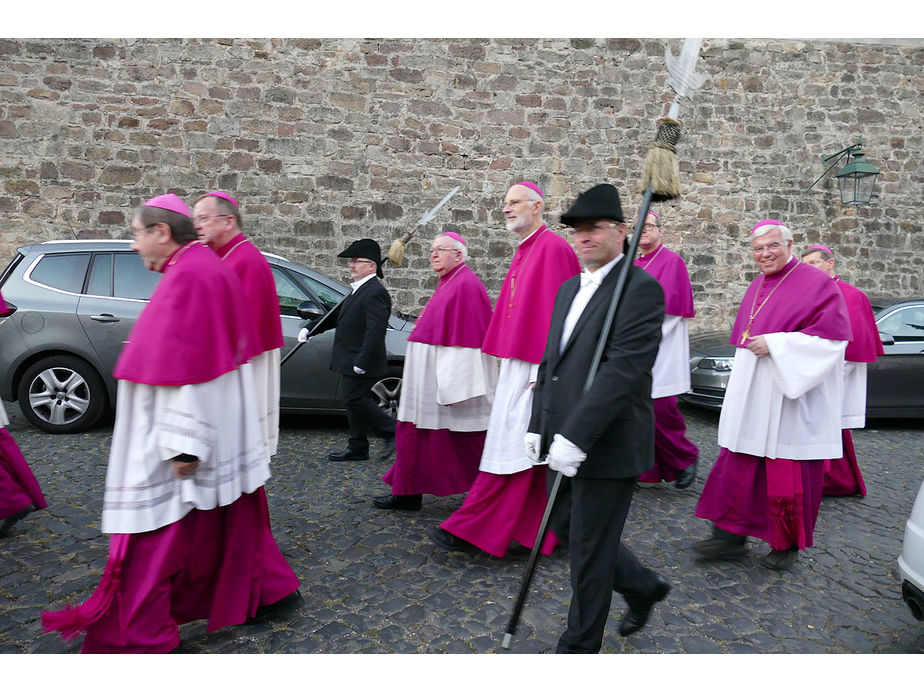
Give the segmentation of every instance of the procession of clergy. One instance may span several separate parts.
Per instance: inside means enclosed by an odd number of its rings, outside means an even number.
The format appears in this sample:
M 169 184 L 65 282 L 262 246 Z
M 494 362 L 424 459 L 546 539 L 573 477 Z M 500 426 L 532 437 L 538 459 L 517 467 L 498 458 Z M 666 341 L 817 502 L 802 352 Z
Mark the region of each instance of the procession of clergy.
M 433 531 L 433 541 L 448 550 L 506 555 L 512 541 L 550 555 L 559 544 L 567 547 L 573 588 L 568 623 L 557 652 L 599 652 L 613 590 L 627 600 L 619 631 L 625 637 L 644 627 L 655 604 L 667 598 L 671 585 L 632 554 L 620 537 L 637 484 L 672 482 L 682 490 L 696 481 L 698 449 L 688 438 L 675 396 L 690 389 L 688 322 L 694 315 L 692 288 L 684 260 L 663 243 L 664 224 L 653 210 L 643 219 L 639 258 L 625 268 L 628 229 L 617 189 L 604 183 L 581 193 L 560 220 L 569 229 L 570 243 L 543 224 L 544 194 L 537 184 L 523 180 L 510 186 L 502 204 L 506 227 L 519 241 L 493 310 L 483 281 L 469 268 L 467 240 L 453 231 L 433 237 L 428 261 L 439 282 L 409 336 L 397 422 L 379 416 L 370 388 L 384 373 L 384 337 L 391 301 L 381 283 L 383 259 L 377 242 L 362 238 L 338 255 L 348 259 L 352 291 L 324 321 L 337 331 L 331 368 L 343 374 L 350 440 L 331 460 L 368 460 L 370 431 L 384 440 L 382 459 L 395 461 L 382 478 L 391 492 L 371 498 L 383 510 L 419 511 L 424 495 L 465 495 L 461 506 Z M 245 237 L 238 202 L 226 192 L 210 192 L 196 199 L 192 210 L 174 193 L 151 198 L 132 213 L 133 246 L 149 270 L 164 274 L 119 357 L 117 411 L 105 484 L 101 530 L 110 536 L 109 555 L 98 587 L 87 601 L 42 614 L 43 627 L 69 638 L 85 632 L 82 652 L 168 653 L 179 648 L 178 624 L 207 618 L 209 631 L 268 617 L 302 601 L 298 580 L 273 539 L 265 485 L 278 438 L 281 325 L 273 275 L 261 252 Z M 691 546 L 701 560 L 739 559 L 748 553 L 748 537 L 770 543 L 762 565 L 784 571 L 811 545 L 822 495 L 866 494 L 848 429 L 865 426 L 866 365 L 883 352 L 867 298 L 834 274 L 834 252 L 816 244 L 795 255 L 792 232 L 780 220 L 764 219 L 751 228 L 748 246 L 759 271 L 740 303 L 730 340 L 737 349 L 718 428 L 720 454 L 704 484 L 695 515 L 713 522 L 713 535 Z M 19 449 L 3 427 L 0 440 L 0 534 L 47 503 Z M 551 484 L 562 485 L 546 535 L 537 538 Z M 611 327 L 604 319 L 618 283 L 622 295 Z

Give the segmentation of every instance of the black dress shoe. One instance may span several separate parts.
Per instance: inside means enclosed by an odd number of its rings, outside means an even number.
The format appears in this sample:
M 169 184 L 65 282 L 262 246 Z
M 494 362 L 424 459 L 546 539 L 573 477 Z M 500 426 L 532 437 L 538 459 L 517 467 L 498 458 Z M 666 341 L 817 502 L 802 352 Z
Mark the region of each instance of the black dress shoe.
M 383 449 L 378 459 L 381 462 L 385 462 L 395 454 L 395 438 L 393 435 L 392 437 L 384 439 Z
M 692 485 L 696 479 L 698 462 L 694 462 L 693 464 L 684 469 L 679 471 L 675 483 L 676 488 L 681 489 L 685 489 Z
M 743 558 L 748 554 L 748 549 L 746 541 L 746 537 L 742 537 L 745 541 L 739 541 L 714 537 L 697 542 L 692 546 L 693 550 L 704 560 L 731 560 Z
M 363 452 L 354 450 L 348 448 L 342 451 L 329 453 L 328 459 L 332 461 L 367 461 L 369 458 L 368 451 Z
M 441 547 L 449 551 L 454 551 L 473 552 L 478 550 L 478 547 L 466 541 L 459 538 L 447 531 L 439 527 L 435 527 L 431 533 L 433 540 Z
M 774 570 L 789 570 L 798 558 L 798 549 L 792 548 L 787 550 L 771 550 L 764 558 L 761 562 L 763 566 Z
M 372 501 L 377 508 L 389 510 L 400 510 L 419 511 L 422 506 L 422 494 L 408 495 L 396 495 L 389 494 L 373 497 Z
M 34 510 L 34 505 L 29 505 L 28 507 L 14 514 L 3 519 L 0 523 L 0 537 L 3 537 L 9 534 L 15 524 L 19 521 L 23 519 Z
M 671 588 L 670 584 L 660 576 L 656 576 L 656 582 L 652 591 L 633 606 L 631 606 L 619 624 L 619 634 L 626 637 L 642 629 L 646 624 L 654 604 L 666 598 Z
M 246 623 L 249 624 L 259 623 L 267 619 L 283 615 L 287 613 L 296 607 L 304 600 L 298 588 L 292 593 L 276 602 L 258 607 L 254 616 L 247 619 Z

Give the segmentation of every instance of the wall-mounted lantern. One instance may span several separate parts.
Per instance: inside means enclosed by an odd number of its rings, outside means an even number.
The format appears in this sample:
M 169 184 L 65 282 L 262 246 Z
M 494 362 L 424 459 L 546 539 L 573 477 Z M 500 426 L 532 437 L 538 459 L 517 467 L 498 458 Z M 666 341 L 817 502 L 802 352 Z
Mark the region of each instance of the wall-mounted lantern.
M 874 195 L 875 183 L 880 170 L 865 160 L 860 139 L 859 142 L 833 154 L 823 157 L 823 163 L 828 166 L 824 173 L 809 186 L 809 190 L 830 172 L 842 158 L 847 157 L 847 163 L 835 176 L 838 182 L 842 204 L 848 206 L 853 206 L 869 204 Z

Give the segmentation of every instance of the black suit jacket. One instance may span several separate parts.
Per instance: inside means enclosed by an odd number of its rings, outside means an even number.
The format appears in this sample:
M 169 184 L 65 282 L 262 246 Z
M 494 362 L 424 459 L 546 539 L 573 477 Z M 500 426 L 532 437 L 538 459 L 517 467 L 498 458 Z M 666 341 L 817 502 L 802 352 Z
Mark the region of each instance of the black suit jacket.
M 391 300 L 388 292 L 377 277 L 373 277 L 355 291 L 344 298 L 335 310 L 336 329 L 331 357 L 331 370 L 344 375 L 357 376 L 352 367 L 356 366 L 366 371 L 365 377 L 378 377 L 387 373 L 387 363 L 385 341 L 385 332 L 391 312 Z
M 608 274 L 587 305 L 563 349 L 559 349 L 565 317 L 580 286 L 580 276 L 573 277 L 562 285 L 556 297 L 546 349 L 538 373 L 529 431 L 542 434 L 543 453 L 547 452 L 555 433 L 559 433 L 589 454 L 579 469 L 576 478 L 626 478 L 638 476 L 654 465 L 654 414 L 651 396 L 652 379 L 651 372 L 660 343 L 664 308 L 663 290 L 657 280 L 642 270 L 631 266 L 619 308 L 591 388 L 585 395 L 583 389 L 609 306 L 625 257 Z

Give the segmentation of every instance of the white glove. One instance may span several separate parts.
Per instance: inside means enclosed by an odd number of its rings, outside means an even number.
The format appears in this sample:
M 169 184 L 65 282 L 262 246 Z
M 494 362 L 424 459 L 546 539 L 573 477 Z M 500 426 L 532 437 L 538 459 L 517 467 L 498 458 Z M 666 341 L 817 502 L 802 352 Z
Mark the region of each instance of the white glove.
M 539 461 L 541 446 L 541 435 L 537 433 L 526 432 L 524 439 L 524 444 L 527 457 L 535 462 Z
M 300 343 L 307 343 L 310 339 L 309 334 L 309 330 L 307 327 L 303 327 L 299 332 L 296 340 Z
M 354 373 L 358 375 L 363 375 L 367 372 L 365 370 L 358 367 L 359 366 L 354 366 L 353 369 Z
M 559 434 L 555 434 L 547 456 L 549 468 L 555 471 L 561 472 L 564 476 L 571 477 L 575 476 L 582 462 L 586 459 L 587 455 L 584 451 Z

